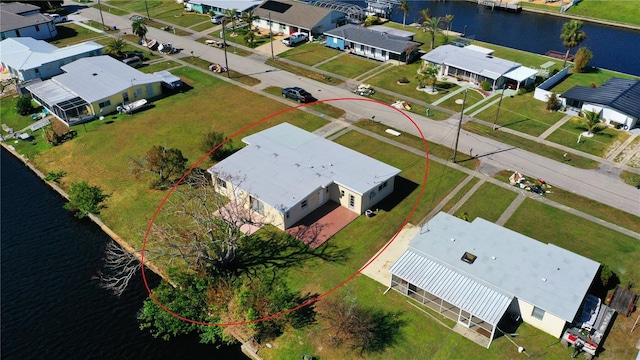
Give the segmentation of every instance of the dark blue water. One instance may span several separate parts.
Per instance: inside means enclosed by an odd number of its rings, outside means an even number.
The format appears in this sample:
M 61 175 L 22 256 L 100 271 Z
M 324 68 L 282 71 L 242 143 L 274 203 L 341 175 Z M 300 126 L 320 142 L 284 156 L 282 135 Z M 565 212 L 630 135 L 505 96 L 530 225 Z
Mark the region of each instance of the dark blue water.
M 5 150 L 0 150 L 1 156 L 0 230 L 1 248 L 1 359 L 209 359 L 213 358 L 234 359 L 245 359 L 238 346 L 218 349 L 214 346 L 198 344 L 198 336 L 185 336 L 168 342 L 154 338 L 145 331 L 139 330 L 136 315 L 147 295 L 139 276 L 119 299 L 100 287 L 92 278 L 101 267 L 101 259 L 105 245 L 109 239 L 98 227 L 89 221 L 79 220 L 62 208 L 64 203 L 61 197 L 47 186 L 26 167 Z M 155 284 L 160 280 L 152 274 L 148 274 Z
M 448 14 L 454 15 L 452 30 L 464 34 L 466 28 L 466 36 L 481 41 L 544 55 L 548 50 L 567 51 L 559 37 L 562 27 L 569 19 L 555 16 L 524 12 L 517 14 L 499 11 L 492 11 L 475 3 L 460 0 L 436 1 L 421 1 L 409 1 L 411 12 L 407 14 L 406 23 L 417 22 L 420 18 L 417 12 L 428 7 L 432 16 L 443 17 Z M 581 45 L 590 49 L 594 55 L 591 65 L 602 68 L 640 76 L 640 32 L 592 23 L 585 23 L 584 30 L 588 38 Z M 391 21 L 402 23 L 403 13 L 396 9 L 392 14 Z M 365 1 L 346 1 L 365 7 Z M 578 49 L 572 49 L 573 54 Z

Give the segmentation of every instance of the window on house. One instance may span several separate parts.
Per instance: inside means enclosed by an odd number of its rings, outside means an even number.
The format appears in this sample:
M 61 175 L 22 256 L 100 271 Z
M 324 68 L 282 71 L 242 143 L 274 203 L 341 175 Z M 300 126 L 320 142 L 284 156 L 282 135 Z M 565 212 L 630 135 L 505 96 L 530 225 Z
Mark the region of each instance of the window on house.
M 39 32 L 40 30 L 38 25 L 35 25 L 36 32 Z
M 365 46 L 364 45 L 360 45 L 360 51 L 363 52 L 365 51 Z
M 216 183 L 219 187 L 224 188 L 228 187 L 227 186 L 226 181 L 220 178 L 216 178 Z
M 370 191 L 369 198 L 372 199 L 376 196 L 376 193 L 372 191 L 371 193 Z
M 533 312 L 532 313 L 532 317 L 539 320 L 543 320 L 544 314 L 545 316 L 545 312 L 544 310 L 534 306 Z
M 290 217 L 290 213 L 287 211 L 285 214 L 286 218 L 288 219 Z
M 378 191 L 380 191 L 385 188 L 387 187 L 387 181 L 386 181 L 382 183 L 381 183 L 378 188 Z
M 384 50 L 381 51 L 381 55 L 384 59 L 386 56 L 387 52 Z
M 355 206 L 355 196 L 351 194 L 349 196 L 349 206 L 350 208 L 354 208 Z
M 124 102 L 129 102 L 129 98 L 128 93 L 124 92 L 126 93 L 122 93 L 123 101 Z
M 461 260 L 470 264 L 471 264 L 476 260 L 477 256 L 473 254 L 466 252 L 465 252 L 463 256 L 462 255 Z
M 343 197 L 345 195 L 345 191 L 343 190 L 341 190 L 340 193 L 340 197 Z
M 302 201 L 301 204 L 301 208 L 303 208 L 303 209 L 307 207 L 308 203 L 306 199 Z
M 35 72 L 36 74 L 40 74 L 40 72 L 38 68 L 35 68 Z
M 264 204 L 258 199 L 251 196 L 250 197 L 250 201 L 251 209 L 259 213 L 259 214 L 264 215 Z
M 99 103 L 99 108 L 103 108 L 111 105 L 111 104 L 110 100 L 109 100 Z

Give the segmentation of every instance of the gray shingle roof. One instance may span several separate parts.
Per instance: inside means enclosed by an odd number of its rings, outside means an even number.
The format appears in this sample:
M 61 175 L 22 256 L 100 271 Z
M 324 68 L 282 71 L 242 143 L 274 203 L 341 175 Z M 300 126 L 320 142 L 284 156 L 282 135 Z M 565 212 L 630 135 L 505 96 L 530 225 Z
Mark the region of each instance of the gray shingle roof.
M 284 0 L 267 0 L 254 9 L 254 14 L 263 19 L 268 19 L 270 15 L 273 22 L 287 24 L 309 29 L 314 27 L 333 11 L 333 10 L 296 1 Z M 268 9 L 277 9 L 282 7 L 283 12 Z
M 371 29 L 351 24 L 348 24 L 331 30 L 324 32 L 325 35 L 343 39 L 357 43 L 385 50 L 393 53 L 400 54 L 406 49 L 409 44 L 413 44 L 417 46 L 421 45 L 420 43 L 408 40 L 404 37 L 394 35 L 379 30 L 383 28 Z
M 226 180 L 233 181 L 235 185 L 252 194 L 271 206 L 284 212 L 302 201 L 319 188 L 336 183 L 362 194 L 398 174 L 401 170 L 287 123 L 284 123 L 243 138 L 247 146 L 210 168 L 209 172 Z
M 19 14 L 40 9 L 36 6 L 27 4 L 15 3 L 2 3 L 0 6 L 0 32 L 4 32 L 47 23 L 52 23 L 53 19 L 39 13 L 25 16 Z
M 470 223 L 451 215 L 441 212 L 428 222 L 428 230 L 420 233 L 410 242 L 409 250 L 478 282 L 499 289 L 501 293 L 511 294 L 568 322 L 573 320 L 601 264 L 554 245 L 543 243 L 480 218 Z M 466 251 L 478 257 L 470 264 L 460 259 Z M 430 273 L 424 273 L 425 277 L 434 276 Z
M 561 95 L 561 97 L 595 104 L 604 105 L 611 107 L 633 117 L 640 118 L 640 80 L 634 80 L 614 78 L 609 80 L 601 86 L 596 88 L 581 86 L 575 86 Z

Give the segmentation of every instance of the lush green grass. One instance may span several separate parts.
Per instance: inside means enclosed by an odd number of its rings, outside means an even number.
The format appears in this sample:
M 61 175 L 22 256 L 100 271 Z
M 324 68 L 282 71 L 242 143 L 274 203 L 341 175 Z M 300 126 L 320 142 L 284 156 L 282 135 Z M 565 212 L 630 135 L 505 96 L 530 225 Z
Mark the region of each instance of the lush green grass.
M 605 83 L 608 80 L 614 77 L 628 79 L 640 79 L 640 78 L 629 75 L 601 69 L 597 69 L 586 73 L 579 73 L 571 74 L 566 77 L 560 82 L 554 86 L 551 90 L 556 93 L 561 94 L 576 86 L 594 86 L 598 87 Z
M 468 221 L 473 221 L 477 216 L 491 222 L 496 222 L 507 208 L 518 195 L 518 193 L 501 187 L 495 184 L 486 182 L 479 187 L 471 196 L 468 200 L 461 205 L 453 215 L 460 217 L 467 213 Z
M 408 133 L 404 133 L 400 136 L 394 136 L 384 132 L 391 127 L 369 119 L 364 119 L 355 123 L 355 125 L 361 128 L 372 132 L 401 144 L 406 145 L 421 151 L 424 151 L 424 146 L 422 138 Z M 453 154 L 453 149 L 447 147 L 442 145 L 431 142 L 425 139 L 427 143 L 428 154 L 446 160 L 452 159 Z M 474 158 L 467 161 L 461 161 L 457 164 L 470 169 L 476 169 L 480 162 L 479 160 Z M 397 129 L 392 128 L 390 129 L 398 131 Z
M 125 43 L 125 45 L 122 50 L 124 52 L 141 52 L 145 58 L 143 60 L 147 61 L 151 61 L 156 60 L 163 57 L 157 52 L 149 51 L 148 48 L 137 45 L 133 45 L 129 43 Z M 101 38 L 95 41 L 102 45 L 106 46 L 114 38 L 109 37 L 105 38 Z M 133 39 L 137 39 L 137 37 L 129 35 L 126 35 L 122 37 L 125 41 L 130 41 Z M 106 55 L 107 51 L 103 49 L 103 51 Z
M 152 73 L 164 70 L 166 70 L 182 66 L 181 64 L 171 60 L 166 60 L 168 61 L 164 61 L 158 62 L 144 66 L 140 68 L 137 69 L 140 71 L 146 73 Z
M 438 104 L 438 106 L 446 108 L 459 113 L 462 109 L 462 105 L 456 103 L 456 99 L 462 101 L 464 98 L 464 91 L 454 96 L 453 96 Z M 469 109 L 473 105 L 479 102 L 485 98 L 480 92 L 470 89 L 467 93 L 465 104 L 465 109 Z M 469 114 L 477 109 L 472 109 L 464 113 Z
M 107 13 L 118 16 L 123 16 L 129 13 L 129 12 L 101 3 L 99 7 L 98 4 L 97 4 L 90 6 L 97 9 L 102 9 L 103 13 Z
M 611 127 L 607 127 L 598 132 L 591 138 L 580 136 L 587 129 L 574 118 L 560 127 L 545 139 L 577 150 L 578 150 L 598 156 L 603 157 L 620 145 L 630 136 L 629 132 L 617 130 Z M 576 140 L 580 137 L 579 144 Z
M 563 118 L 565 114 L 560 112 L 550 112 L 545 110 L 546 104 L 533 98 L 533 92 L 521 95 L 507 96 L 503 97 L 498 115 L 497 124 L 500 127 L 504 127 L 534 136 L 539 136 L 551 126 Z M 498 110 L 498 103 L 492 105 L 483 111 L 475 115 L 476 118 L 493 123 L 497 120 L 495 117 Z
M 241 45 L 256 47 L 269 43 L 270 39 L 268 35 L 264 36 L 260 36 L 255 34 L 254 42 L 252 45 L 248 44 L 245 40 L 245 35 L 250 31 L 245 27 L 236 27 L 235 31 L 230 28 L 230 24 L 226 29 L 225 35 L 227 43 L 233 43 Z M 212 36 L 217 36 L 221 35 L 220 31 L 209 34 Z
M 562 60 L 553 59 L 543 55 L 528 52 L 479 41 L 472 41 L 472 44 L 488 48 L 495 50 L 493 56 L 516 62 L 524 66 L 530 67 L 537 70 L 543 64 L 550 61 L 555 63 L 555 65 L 547 69 L 550 71 L 554 69 L 560 70 L 562 67 Z
M 640 7 L 640 1 L 636 0 L 614 1 L 603 1 L 585 0 L 573 6 L 568 10 L 567 14 L 589 17 L 640 26 L 640 18 L 638 15 L 638 10 Z
M 417 28 L 408 26 L 404 27 L 399 23 L 388 22 L 384 24 L 385 26 L 406 31 L 415 32 L 414 41 L 419 42 L 424 44 L 420 46 L 420 49 L 426 52 L 430 51 L 431 41 L 431 35 Z M 437 34 L 435 39 L 434 46 L 435 47 L 442 45 L 457 38 L 453 36 L 447 36 L 443 34 Z M 408 24 L 411 20 L 407 19 Z M 424 7 L 428 9 L 428 6 Z
M 466 130 L 504 143 L 552 159 L 559 161 L 564 161 L 563 156 L 565 152 L 559 149 L 549 147 L 535 141 L 528 140 L 521 137 L 497 130 L 493 130 L 490 126 L 486 126 L 473 122 L 468 122 L 462 126 Z M 599 164 L 598 162 L 582 157 L 575 155 L 571 155 L 571 160 L 565 163 L 583 169 L 595 169 Z
M 269 65 L 283 70 L 297 75 L 306 77 L 323 83 L 331 85 L 338 85 L 344 82 L 340 79 L 326 75 L 291 64 L 281 61 L 269 59 L 265 62 L 268 66 Z
M 635 187 L 640 186 L 640 174 L 638 174 L 631 172 L 627 170 L 623 170 L 620 176 L 623 181 L 628 184 Z M 640 219 L 638 220 L 637 220 L 636 224 L 640 224 Z M 636 230 L 634 231 L 640 232 L 640 229 Z
M 14 129 L 15 132 L 31 125 L 35 121 L 31 118 L 31 114 L 24 116 L 19 115 L 16 109 L 17 102 L 19 98 L 16 92 L 12 95 L 8 95 L 0 98 L 0 122 Z M 34 112 L 42 108 L 32 100 L 32 104 L 34 108 Z M 4 131 L 0 129 L 0 134 L 7 135 Z
M 239 48 L 232 43 L 226 42 L 229 46 L 227 49 L 228 52 L 236 55 L 243 56 L 248 56 L 253 54 L 253 53 L 242 48 Z M 206 37 L 202 37 L 195 40 L 196 41 L 205 44 L 207 43 L 205 42 L 211 38 Z M 221 51 L 224 51 L 224 49 L 219 49 L 215 47 L 212 48 L 217 49 Z M 215 38 L 220 41 L 222 41 L 218 38 Z
M 369 71 L 383 64 L 377 61 L 368 59 L 350 54 L 346 54 L 321 65 L 317 68 L 348 78 L 355 78 L 368 71 Z
M 189 29 L 194 31 L 195 32 L 202 32 L 210 29 L 218 25 L 211 23 L 210 19 L 209 19 L 205 22 L 195 25 L 190 26 Z
M 58 34 L 56 37 L 47 41 L 58 47 L 63 47 L 84 42 L 89 40 L 94 41 L 101 38 L 105 38 L 107 36 L 97 32 L 72 23 L 67 23 L 63 25 L 60 24 L 56 26 Z
M 330 104 L 330 103 L 319 102 L 307 105 L 312 109 L 321 113 L 329 117 L 336 119 L 345 115 L 345 111 Z M 281 96 L 282 92 L 282 88 L 274 86 L 271 86 L 264 89 L 264 91 L 270 94 L 277 96 Z M 294 100 L 288 99 L 292 101 Z
M 151 27 L 164 30 L 165 31 L 172 33 L 179 36 L 187 36 L 192 34 L 191 32 L 183 30 L 180 28 L 176 28 L 170 25 L 165 24 L 164 22 L 157 21 L 154 19 L 150 19 L 152 20 L 146 20 L 145 24 L 146 24 L 147 27 Z
M 62 183 L 63 188 L 74 182 L 84 180 L 99 186 L 111 196 L 107 202 L 108 208 L 102 211 L 101 217 L 117 233 L 134 246 L 140 246 L 141 233 L 165 192 L 148 190 L 146 182 L 134 178 L 129 172 L 130 158 L 142 157 L 152 145 L 160 145 L 180 149 L 191 164 L 204 155 L 200 148 L 202 134 L 212 130 L 223 132 L 228 136 L 268 115 L 284 110 L 286 106 L 194 69 L 183 67 L 172 72 L 181 77 L 186 85 L 186 91 L 155 101 L 153 108 L 130 116 L 122 115 L 108 115 L 105 120 L 88 123 L 86 133 L 82 125 L 73 128 L 78 131 L 78 138 L 38 155 L 34 160 L 36 164 L 44 172 L 65 170 L 67 174 Z M 286 121 L 309 131 L 315 130 L 326 124 L 326 120 L 302 111 L 293 110 L 253 127 L 233 141 L 239 144 L 241 137 Z M 210 101 L 194 101 L 194 99 L 215 99 L 216 103 L 226 106 L 216 106 Z M 253 108 L 251 112 L 246 111 L 246 105 L 249 101 Z M 128 151 L 121 151 L 125 146 Z M 206 162 L 200 166 L 207 167 Z M 126 208 L 126 216 L 122 215 Z
M 306 65 L 312 66 L 323 61 L 340 54 L 341 52 L 337 50 L 329 48 L 320 43 L 311 42 L 294 47 L 278 55 L 280 57 Z
M 445 212 L 449 212 L 462 198 L 465 194 L 471 190 L 471 189 L 480 179 L 474 176 L 470 181 L 459 190 L 443 207 L 441 211 Z
M 249 86 L 253 86 L 259 84 L 260 80 L 238 72 L 230 68 L 228 73 L 219 73 L 215 74 L 224 77 L 227 77 L 234 80 L 242 83 Z M 181 60 L 196 66 L 208 71 L 208 67 L 211 63 L 207 61 L 198 57 L 184 57 L 179 60 Z M 212 71 L 211 74 L 214 74 Z

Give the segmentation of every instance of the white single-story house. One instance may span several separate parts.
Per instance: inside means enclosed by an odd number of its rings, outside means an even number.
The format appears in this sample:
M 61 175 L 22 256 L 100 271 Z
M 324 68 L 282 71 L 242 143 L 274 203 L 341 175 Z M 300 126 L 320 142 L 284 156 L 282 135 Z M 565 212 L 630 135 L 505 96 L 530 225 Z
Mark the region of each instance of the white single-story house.
M 10 3 L 0 3 L 0 40 L 17 37 L 30 37 L 35 39 L 44 40 L 54 38 L 58 33 L 52 18 L 40 13 L 40 8 L 34 5 L 16 2 Z
M 248 145 L 209 169 L 216 191 L 226 196 L 231 200 L 258 213 L 268 222 L 282 230 L 286 230 L 327 202 L 332 201 L 358 214 L 362 214 L 393 192 L 395 176 L 400 173 L 398 169 L 287 123 L 283 123 L 242 139 Z
M 492 56 L 493 50 L 474 45 L 470 45 L 462 47 L 447 44 L 438 47 L 421 57 L 424 61 L 426 65 L 430 64 L 439 66 L 440 72 L 437 76 L 450 76 L 479 85 L 486 80 L 491 84 L 493 89 L 499 89 L 506 85 L 517 89 L 521 86 L 525 86 L 534 82 L 538 71 L 527 67 L 522 66 L 518 63 Z
M 28 37 L 23 37 L 19 38 L 10 38 L 0 41 L 0 61 L 2 65 L 17 82 L 22 82 L 34 79 L 47 79 L 51 77 L 63 73 L 61 67 L 81 58 L 102 55 L 103 46 L 91 41 L 59 48 L 42 40 L 38 40 Z
M 111 57 L 103 55 L 94 57 L 83 58 L 61 67 L 65 73 L 44 81 L 29 85 L 25 88 L 30 92 L 33 99 L 68 125 L 72 125 L 93 119 L 98 116 L 116 112 L 119 106 L 143 99 L 149 100 L 160 96 L 162 92 L 163 81 L 175 84 L 176 77 L 165 71 L 152 74 L 146 74 Z
M 208 14 L 212 12 L 215 14 L 224 14 L 227 10 L 234 9 L 236 10 L 236 16 L 240 17 L 242 13 L 252 10 L 260 4 L 263 0 L 236 0 L 232 1 L 226 0 L 189 0 L 188 2 L 184 1 L 184 5 L 187 10 L 197 12 L 203 14 Z
M 254 13 L 259 19 L 254 21 L 253 25 L 263 29 L 271 30 L 273 33 L 286 34 L 291 34 L 297 32 L 309 33 L 310 37 L 321 34 L 329 29 L 333 29 L 346 22 L 345 12 L 325 8 L 302 2 L 289 0 L 267 0 L 254 9 Z M 271 19 L 271 27 L 268 20 Z
M 428 222 L 422 230 L 411 240 L 409 247 L 389 269 L 392 276 L 390 288 L 402 293 L 457 322 L 453 330 L 478 334 L 487 348 L 496 334 L 498 323 L 503 319 L 517 319 L 559 338 L 568 324 L 581 315 L 580 308 L 600 268 L 599 263 L 554 245 L 543 243 L 480 218 L 470 223 L 451 215 L 441 212 Z
M 565 104 L 565 106 L 583 111 L 588 111 L 599 112 L 607 125 L 614 123 L 620 125 L 624 129 L 631 129 L 637 126 L 640 115 L 640 81 L 617 78 L 612 78 L 599 87 L 595 88 L 584 86 L 575 86 L 559 96 Z
M 413 56 L 418 53 L 418 47 L 422 44 L 412 40 L 414 33 L 410 32 L 383 26 L 378 26 L 367 28 L 351 24 L 347 24 L 337 28 L 324 32 L 326 39 L 326 46 L 341 50 L 347 50 L 354 54 L 381 61 L 396 60 L 406 62 L 408 56 L 410 61 Z

